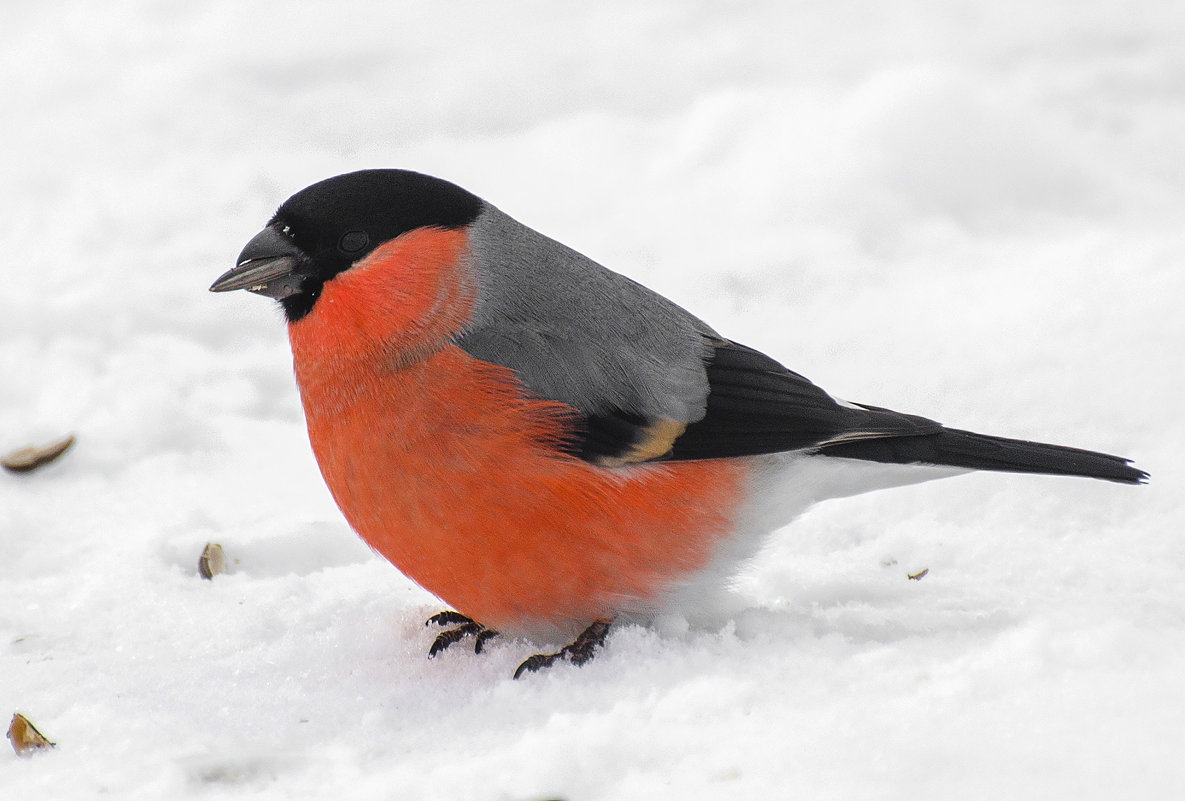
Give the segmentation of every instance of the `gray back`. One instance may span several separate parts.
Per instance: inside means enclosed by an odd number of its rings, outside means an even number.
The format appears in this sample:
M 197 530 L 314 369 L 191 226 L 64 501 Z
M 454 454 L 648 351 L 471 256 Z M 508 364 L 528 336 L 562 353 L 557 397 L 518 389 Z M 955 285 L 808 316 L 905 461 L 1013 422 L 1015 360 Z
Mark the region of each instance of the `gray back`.
M 600 414 L 619 409 L 653 419 L 664 418 L 690 423 L 703 418 L 708 390 L 705 364 L 719 336 L 705 323 L 658 294 L 527 227 L 488 204 L 471 227 L 470 241 L 479 269 L 479 295 L 471 326 L 457 341 L 471 356 L 514 369 L 527 388 L 542 396 L 569 404 L 587 414 Z

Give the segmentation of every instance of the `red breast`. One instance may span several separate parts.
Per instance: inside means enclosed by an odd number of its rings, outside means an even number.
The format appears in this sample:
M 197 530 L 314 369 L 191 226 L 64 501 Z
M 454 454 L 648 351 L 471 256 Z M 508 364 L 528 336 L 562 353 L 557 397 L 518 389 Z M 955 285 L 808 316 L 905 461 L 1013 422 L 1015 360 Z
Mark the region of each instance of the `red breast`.
M 449 341 L 469 320 L 477 292 L 465 230 L 417 229 L 382 245 L 356 266 L 326 284 L 312 312 L 288 327 L 312 447 L 326 482 L 348 521 L 373 548 L 428 590 L 475 619 L 505 632 L 573 631 L 622 610 L 644 611 L 656 607 L 666 589 L 706 565 L 720 540 L 733 526 L 742 494 L 743 462 L 732 460 L 642 464 L 609 471 L 557 450 L 572 421 L 566 405 L 527 396 L 511 370 L 474 359 Z

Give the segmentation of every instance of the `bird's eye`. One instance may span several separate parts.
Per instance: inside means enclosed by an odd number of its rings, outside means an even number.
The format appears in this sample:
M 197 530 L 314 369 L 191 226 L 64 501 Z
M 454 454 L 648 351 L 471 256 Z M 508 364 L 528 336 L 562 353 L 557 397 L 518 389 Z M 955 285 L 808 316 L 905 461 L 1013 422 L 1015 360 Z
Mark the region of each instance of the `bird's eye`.
M 285 237 L 293 238 L 294 236 L 291 226 L 286 224 L 281 228 L 281 232 Z
M 353 254 L 362 251 L 369 243 L 369 239 L 368 235 L 365 231 L 355 230 L 344 234 L 339 241 L 338 246 L 341 251 L 346 254 Z

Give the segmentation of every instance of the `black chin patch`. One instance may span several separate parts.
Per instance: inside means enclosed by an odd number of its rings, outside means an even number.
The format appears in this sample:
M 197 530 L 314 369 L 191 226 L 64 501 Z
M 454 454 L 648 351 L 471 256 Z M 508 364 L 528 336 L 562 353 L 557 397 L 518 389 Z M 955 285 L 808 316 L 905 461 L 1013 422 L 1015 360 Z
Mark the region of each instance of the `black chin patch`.
M 292 295 L 280 300 L 286 318 L 289 323 L 294 323 L 306 316 L 311 311 L 320 295 L 323 287 L 323 282 L 319 280 L 306 280 L 301 292 Z

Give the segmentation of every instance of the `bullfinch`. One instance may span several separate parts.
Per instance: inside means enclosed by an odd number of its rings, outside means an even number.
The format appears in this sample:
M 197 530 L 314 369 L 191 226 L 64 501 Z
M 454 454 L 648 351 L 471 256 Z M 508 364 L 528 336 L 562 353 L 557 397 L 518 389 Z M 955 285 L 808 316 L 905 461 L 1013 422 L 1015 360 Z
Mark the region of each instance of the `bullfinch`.
M 918 416 L 837 399 L 760 351 L 731 340 L 666 298 L 533 230 L 453 183 L 411 171 L 375 168 L 333 177 L 303 189 L 284 202 L 211 291 L 246 290 L 278 300 L 284 312 L 312 449 L 328 487 L 349 524 L 375 551 L 454 609 L 429 620 L 444 626 L 429 654 L 471 635 L 477 651 L 497 632 L 570 646 L 526 660 L 515 675 L 565 660 L 581 665 L 594 654 L 614 621 L 648 621 L 660 614 L 694 616 L 713 603 L 740 563 L 754 555 L 768 535 L 817 501 L 972 470 L 1080 476 L 1138 485 L 1148 477 L 1124 458 L 1073 448 L 971 433 Z

